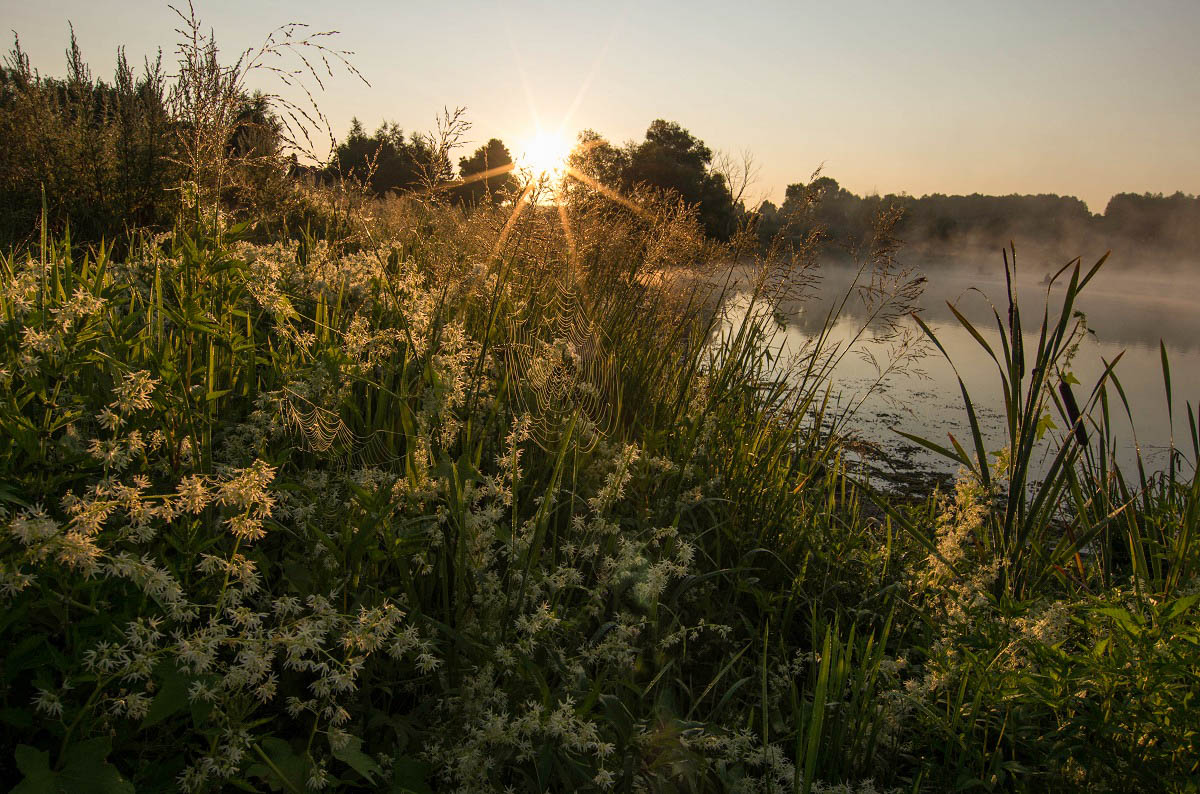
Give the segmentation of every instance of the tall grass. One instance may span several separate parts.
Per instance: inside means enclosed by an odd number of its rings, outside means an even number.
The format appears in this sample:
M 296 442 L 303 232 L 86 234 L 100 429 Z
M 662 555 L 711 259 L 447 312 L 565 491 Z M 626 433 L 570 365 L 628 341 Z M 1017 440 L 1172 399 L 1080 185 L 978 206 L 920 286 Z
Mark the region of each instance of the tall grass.
M 25 779 L 69 780 L 81 752 L 105 775 L 116 775 L 90 736 L 153 762 L 121 770 L 140 786 L 314 785 L 414 773 L 464 788 L 608 786 L 608 781 L 790 779 L 788 761 L 737 728 L 742 701 L 716 697 L 700 711 L 688 704 L 714 680 L 742 631 L 759 632 L 737 604 L 710 609 L 712 594 L 762 568 L 753 547 L 798 525 L 806 500 L 792 488 L 801 457 L 785 448 L 790 429 L 755 414 L 760 364 L 752 354 L 713 356 L 708 335 L 715 321 L 700 289 L 690 300 L 637 280 L 636 246 L 626 266 L 577 275 L 575 298 L 548 312 L 560 287 L 535 276 L 556 263 L 530 257 L 552 246 L 545 219 L 534 214 L 469 272 L 423 258 L 427 239 L 399 239 L 373 250 L 340 255 L 319 241 L 261 247 L 238 242 L 239 228 L 213 233 L 199 214 L 168 236 L 141 240 L 127 261 L 113 262 L 104 249 L 81 256 L 49 237 L 43 249 L 5 260 L 6 429 L 2 468 L 10 529 L 5 541 L 5 588 L 21 641 L 4 668 L 15 709 L 36 701 L 57 752 L 20 751 Z M 728 715 L 704 731 L 705 752 L 678 768 L 673 733 L 709 723 L 715 713 Z M 466 250 L 498 228 L 482 214 L 455 231 Z M 402 714 L 407 752 L 385 750 Z M 770 527 L 750 530 L 746 510 L 770 512 Z M 356 750 L 364 740 L 389 762 L 388 770 Z M 599 399 L 618 404 L 604 418 L 591 414 Z M 768 591 L 751 586 L 736 601 L 752 603 Z M 166 756 L 157 736 L 184 736 Z M 582 338 L 561 335 L 564 322 L 582 330 Z M 528 347 L 524 369 L 509 352 Z M 554 388 L 552 406 L 532 392 Z
M 926 723 L 946 742 L 941 771 L 955 770 L 955 786 L 1024 787 L 1054 768 L 1076 785 L 1120 790 L 1131 785 L 1186 791 L 1197 769 L 1195 761 L 1197 714 L 1187 695 L 1174 708 L 1161 698 L 1186 687 L 1197 671 L 1196 514 L 1198 444 L 1192 430 L 1191 461 L 1172 445 L 1166 469 L 1152 475 L 1136 446 L 1134 480 L 1117 462 L 1123 441 L 1111 418 L 1110 393 L 1115 391 L 1132 427 L 1132 413 L 1112 360 L 1079 405 L 1070 364 L 1086 328 L 1076 300 L 1106 259 L 1083 271 L 1077 259 L 1050 280 L 1035 346 L 1027 350 L 1015 285 L 1015 261 L 1005 256 L 1006 310 L 994 309 L 995 343 L 952 305 L 951 311 L 996 366 L 1006 417 L 1004 448 L 989 453 L 969 391 L 959 378 L 972 452 L 950 434 L 950 446 L 903 434 L 962 466 L 958 490 L 931 525 L 904 516 L 885 502 L 882 508 L 928 553 L 920 617 L 929 626 L 925 677 L 915 689 L 936 695 L 945 711 L 925 711 Z M 1160 348 L 1167 413 L 1174 409 L 1168 357 Z M 1050 312 L 1053 284 L 1066 275 L 1056 312 Z M 916 321 L 944 354 L 936 333 L 918 317 Z M 1039 471 L 1034 461 L 1043 454 L 1050 462 Z M 1195 428 L 1194 410 L 1187 405 L 1189 428 Z M 1057 434 L 1051 407 L 1063 425 Z

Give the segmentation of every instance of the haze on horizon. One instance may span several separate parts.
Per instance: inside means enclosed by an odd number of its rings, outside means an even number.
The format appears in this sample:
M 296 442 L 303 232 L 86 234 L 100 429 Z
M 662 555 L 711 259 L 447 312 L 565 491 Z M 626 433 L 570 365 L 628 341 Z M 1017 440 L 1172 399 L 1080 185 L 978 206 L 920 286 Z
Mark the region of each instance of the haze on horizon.
M 761 170 L 752 195 L 779 201 L 787 184 L 804 180 L 819 166 L 854 193 L 967 194 L 1053 193 L 1078 196 L 1096 213 L 1118 192 L 1200 193 L 1200 49 L 1200 3 L 1177 0 L 1090 2 L 925 2 L 918 5 L 869 0 L 841 5 L 762 1 L 580 4 L 531 1 L 408 6 L 377 2 L 333 4 L 299 0 L 285 4 L 200 0 L 196 10 L 229 56 L 286 22 L 305 22 L 315 30 L 339 29 L 336 46 L 349 50 L 370 87 L 339 73 L 317 99 L 340 139 L 356 115 L 369 130 L 386 118 L 409 130 L 427 130 L 443 106 L 467 106 L 475 145 L 495 136 L 517 149 L 541 127 L 570 135 L 589 127 L 616 143 L 640 136 L 655 117 L 677 121 L 717 151 L 752 152 Z M 82 0 L 52 0 L 36 5 L 5 2 L 5 26 L 18 33 L 34 67 L 45 74 L 62 75 L 69 20 L 95 75 L 108 79 L 117 47 L 124 45 L 132 63 L 161 47 L 170 64 L 178 19 L 163 0 L 129 0 L 110 7 Z

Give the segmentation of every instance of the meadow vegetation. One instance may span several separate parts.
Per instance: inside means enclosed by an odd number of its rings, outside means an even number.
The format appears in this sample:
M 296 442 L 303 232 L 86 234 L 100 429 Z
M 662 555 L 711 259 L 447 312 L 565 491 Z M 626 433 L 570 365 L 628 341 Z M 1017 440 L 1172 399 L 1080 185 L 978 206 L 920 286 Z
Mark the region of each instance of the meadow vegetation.
M 141 200 L 150 228 L 107 203 L 109 236 L 84 246 L 72 239 L 74 224 L 101 224 L 87 203 L 52 203 L 107 184 L 51 183 L 38 201 L 37 224 L 0 256 L 0 744 L 0 773 L 14 791 L 773 791 L 836 792 L 985 790 L 1194 791 L 1200 774 L 1199 443 L 1193 406 L 1165 472 L 1117 470 L 1113 418 L 1125 409 L 1117 364 L 1099 384 L 1075 383 L 1069 364 L 1084 323 L 1074 304 L 1096 269 L 1067 265 L 1063 298 L 1037 310 L 1038 349 L 1022 349 L 1023 309 L 1011 293 L 997 303 L 998 346 L 962 318 L 996 366 L 1007 409 L 1005 448 L 986 449 L 963 389 L 972 438 L 923 441 L 962 466 L 952 492 L 881 494 L 845 457 L 838 417 L 827 416 L 829 362 L 847 352 L 826 335 L 781 367 L 776 313 L 819 278 L 818 197 L 796 204 L 793 222 L 763 250 L 753 216 L 716 242 L 697 208 L 669 193 L 632 185 L 617 200 L 581 184 L 549 194 L 506 192 L 457 203 L 439 189 L 376 199 L 363 182 L 314 183 L 296 178 L 285 147 L 232 146 L 247 116 L 235 90 L 246 74 L 194 39 L 184 55 L 163 132 L 192 142 L 155 173 L 167 183 Z M 886 319 L 908 309 L 920 278 L 899 265 L 887 217 L 874 226 L 854 288 Z M 453 115 L 425 140 L 439 163 L 456 130 Z M 1030 475 L 1036 444 L 1051 444 L 1055 464 L 1042 481 Z M 1174 400 L 1163 355 L 1165 400 Z

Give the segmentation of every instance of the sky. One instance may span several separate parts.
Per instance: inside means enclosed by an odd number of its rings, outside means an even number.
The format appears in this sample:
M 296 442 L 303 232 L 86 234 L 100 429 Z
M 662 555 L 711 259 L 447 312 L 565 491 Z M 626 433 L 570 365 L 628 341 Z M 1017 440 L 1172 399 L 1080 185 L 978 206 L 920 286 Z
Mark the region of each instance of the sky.
M 551 0 L 512 2 L 353 2 L 196 0 L 197 12 L 229 55 L 255 44 L 280 23 L 304 22 L 314 30 L 338 30 L 332 45 L 355 52 L 350 58 L 371 86 L 341 72 L 316 97 L 340 138 L 356 115 L 370 131 L 386 118 L 407 130 L 429 130 L 443 107 L 466 106 L 474 146 L 498 136 L 515 152 L 541 128 L 573 136 L 588 127 L 617 143 L 640 138 L 654 118 L 677 121 L 717 152 L 751 153 L 760 170 L 747 196 L 779 201 L 788 184 L 807 181 L 817 167 L 854 193 L 1054 193 L 1081 197 L 1095 213 L 1117 192 L 1200 192 L 1200 1 L 906 0 L 684 2 Z M 37 70 L 61 76 L 70 20 L 95 75 L 109 78 L 120 44 L 135 63 L 161 46 L 172 63 L 178 17 L 159 0 L 45 0 L 35 3 L 0 0 L 0 27 L 15 30 Z M 264 75 L 253 83 L 269 91 L 281 88 Z

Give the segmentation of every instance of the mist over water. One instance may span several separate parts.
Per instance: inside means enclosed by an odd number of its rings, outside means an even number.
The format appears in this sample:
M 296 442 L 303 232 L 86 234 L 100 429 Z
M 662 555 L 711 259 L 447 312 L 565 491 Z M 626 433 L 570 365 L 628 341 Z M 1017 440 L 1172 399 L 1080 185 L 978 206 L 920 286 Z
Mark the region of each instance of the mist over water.
M 989 452 L 1004 446 L 1004 404 L 996 364 L 954 317 L 947 304 L 952 303 L 999 353 L 999 339 L 993 305 L 1003 321 L 1007 315 L 1003 261 L 997 254 L 988 262 L 971 261 L 929 268 L 924 292 L 919 300 L 920 313 L 953 360 L 954 367 L 931 345 L 921 357 L 912 359 L 877 383 L 896 341 L 873 341 L 870 333 L 860 334 L 868 315 L 864 302 L 852 296 L 834 325 L 829 343 L 845 345 L 859 338 L 831 371 L 831 410 L 853 412 L 844 427 L 864 444 L 866 460 L 885 478 L 942 478 L 955 472 L 954 464 L 901 437 L 897 429 L 949 447 L 948 433 L 965 444 L 971 435 L 954 370 L 962 377 L 976 408 Z M 1118 440 L 1118 464 L 1132 472 L 1138 446 L 1148 467 L 1165 468 L 1172 439 L 1172 424 L 1167 409 L 1159 343 L 1165 346 L 1169 359 L 1174 398 L 1174 435 L 1177 445 L 1184 445 L 1188 430 L 1185 403 L 1200 400 L 1200 277 L 1107 263 L 1081 294 L 1074 308 L 1084 314 L 1089 331 L 1069 367 L 1081 384 L 1072 387 L 1082 406 L 1108 363 L 1124 352 L 1115 370 L 1129 403 L 1132 425 L 1114 388 L 1109 387 L 1110 413 Z M 784 307 L 778 318 L 784 325 L 776 342 L 785 356 L 803 350 L 821 330 L 832 303 L 847 291 L 856 271 L 843 266 L 822 267 L 809 300 Z M 1063 288 L 1057 284 L 1047 292 L 1047 266 L 1018 269 L 1017 283 L 1026 351 L 1035 349 L 1044 309 L 1048 304 L 1052 322 L 1061 308 Z M 900 335 L 922 334 L 914 319 L 904 316 L 897 329 Z M 1046 442 L 1038 459 L 1047 466 L 1052 445 Z M 1065 423 L 1054 414 L 1056 438 Z

